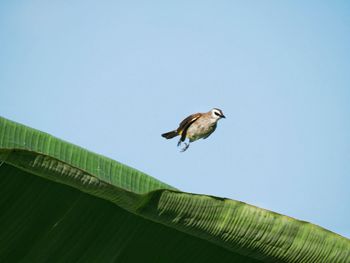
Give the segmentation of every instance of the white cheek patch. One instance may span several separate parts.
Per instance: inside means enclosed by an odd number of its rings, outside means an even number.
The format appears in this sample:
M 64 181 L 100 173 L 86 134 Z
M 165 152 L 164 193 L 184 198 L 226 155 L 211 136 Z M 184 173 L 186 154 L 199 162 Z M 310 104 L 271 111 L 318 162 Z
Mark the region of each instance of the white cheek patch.
M 220 112 L 216 110 L 215 109 L 212 113 L 213 116 L 216 117 L 216 118 L 221 116 Z

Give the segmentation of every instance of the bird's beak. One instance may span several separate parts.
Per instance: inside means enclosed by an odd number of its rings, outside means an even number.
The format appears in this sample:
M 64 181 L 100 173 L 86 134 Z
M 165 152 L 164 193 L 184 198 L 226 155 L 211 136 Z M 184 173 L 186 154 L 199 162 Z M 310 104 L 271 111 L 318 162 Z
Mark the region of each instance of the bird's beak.
M 226 118 L 225 115 L 221 115 L 221 118 Z

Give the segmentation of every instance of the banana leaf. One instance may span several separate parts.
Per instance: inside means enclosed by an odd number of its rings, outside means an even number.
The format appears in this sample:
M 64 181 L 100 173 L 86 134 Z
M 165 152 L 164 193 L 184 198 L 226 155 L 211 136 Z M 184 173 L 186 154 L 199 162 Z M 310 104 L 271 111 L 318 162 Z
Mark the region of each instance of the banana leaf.
M 341 262 L 345 263 L 350 262 L 350 240 L 316 225 L 237 201 L 213 196 L 183 192 L 135 169 L 56 138 L 50 135 L 0 117 L 0 262 L 215 262 Z

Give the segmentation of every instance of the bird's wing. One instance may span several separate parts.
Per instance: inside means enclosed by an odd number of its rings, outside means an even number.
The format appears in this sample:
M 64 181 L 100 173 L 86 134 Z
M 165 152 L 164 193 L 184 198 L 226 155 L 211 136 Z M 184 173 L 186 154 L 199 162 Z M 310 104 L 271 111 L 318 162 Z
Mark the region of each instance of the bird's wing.
M 187 129 L 191 126 L 192 122 L 193 123 L 200 117 L 203 115 L 200 113 L 195 113 L 197 114 L 193 114 L 184 119 L 179 125 L 179 126 L 177 130 L 180 135 L 181 133 L 181 139 L 179 140 L 184 141 L 186 138 Z

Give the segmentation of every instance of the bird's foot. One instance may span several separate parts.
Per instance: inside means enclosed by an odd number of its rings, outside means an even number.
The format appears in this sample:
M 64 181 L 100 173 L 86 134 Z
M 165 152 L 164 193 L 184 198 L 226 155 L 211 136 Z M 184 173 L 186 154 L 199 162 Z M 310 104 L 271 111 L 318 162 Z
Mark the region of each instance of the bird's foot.
M 185 147 L 181 149 L 181 152 L 183 152 L 187 150 L 189 148 L 190 144 L 191 143 L 184 143 L 185 145 Z

